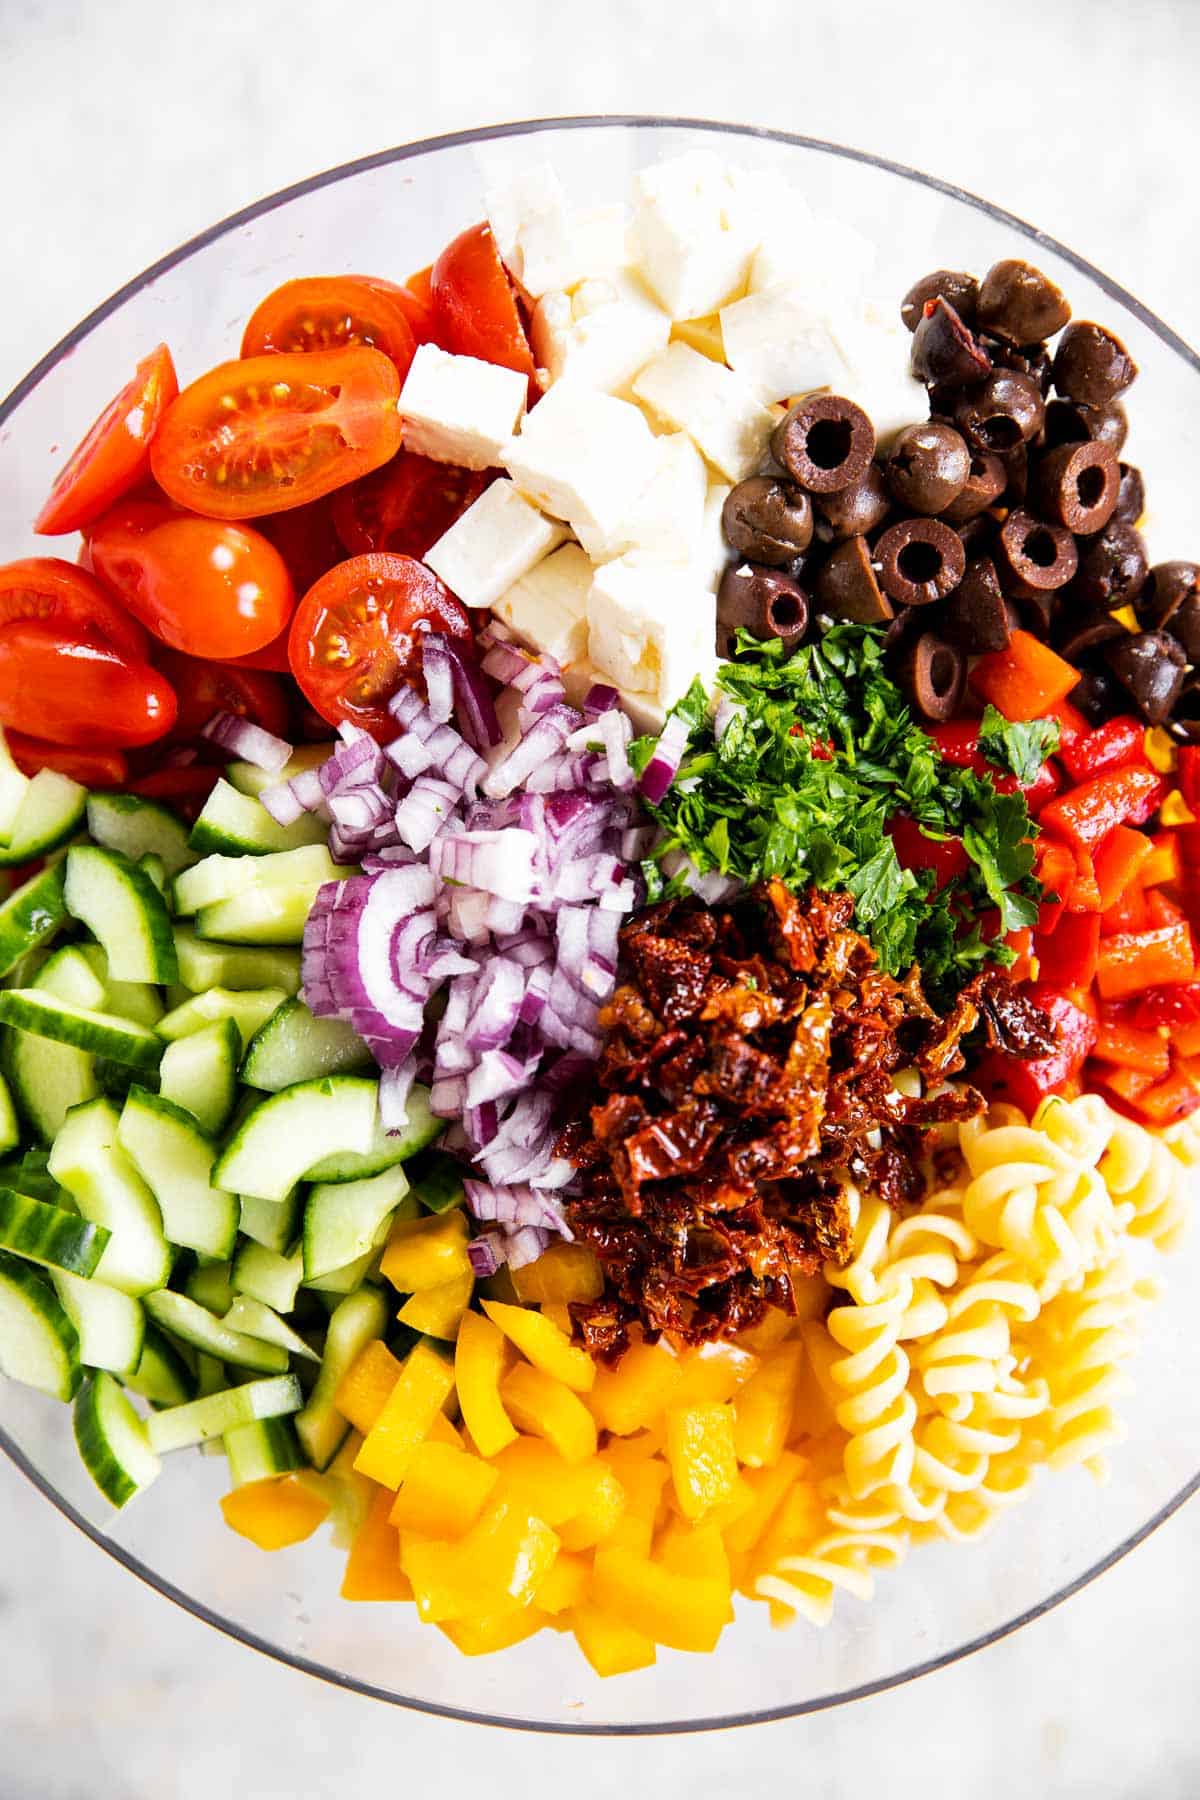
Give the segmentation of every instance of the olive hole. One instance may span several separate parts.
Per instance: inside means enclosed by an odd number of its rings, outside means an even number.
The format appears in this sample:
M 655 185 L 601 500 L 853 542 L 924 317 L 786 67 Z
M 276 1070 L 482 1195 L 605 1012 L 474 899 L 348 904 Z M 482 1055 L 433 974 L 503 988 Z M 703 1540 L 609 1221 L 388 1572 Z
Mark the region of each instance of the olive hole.
M 1014 448 L 1021 440 L 1020 428 L 1013 419 L 1005 415 L 996 415 L 981 422 L 978 428 L 981 435 L 992 450 L 1001 452 Z
M 1026 535 L 1022 545 L 1022 553 L 1027 561 L 1041 568 L 1052 568 L 1056 562 L 1058 553 L 1054 539 L 1050 532 L 1043 527 L 1038 527 Z
M 905 580 L 916 586 L 935 580 L 942 570 L 943 560 L 941 551 L 934 545 L 922 540 L 914 540 L 904 545 L 897 556 L 897 569 Z
M 835 469 L 845 462 L 852 448 L 852 427 L 850 421 L 843 419 L 817 419 L 810 428 L 806 440 L 806 453 L 814 467 L 827 470 Z
M 1096 465 L 1090 465 L 1081 471 L 1077 479 L 1076 486 L 1079 502 L 1085 508 L 1090 509 L 1099 504 L 1105 492 L 1106 480 L 1104 469 Z
M 795 629 L 802 621 L 802 612 L 796 596 L 785 593 L 776 596 L 772 601 L 770 607 L 770 621 L 772 629 L 782 633 Z
M 929 664 L 929 680 L 932 690 L 939 696 L 946 696 L 952 692 L 957 682 L 959 666 L 958 660 L 951 651 L 943 647 L 934 652 Z

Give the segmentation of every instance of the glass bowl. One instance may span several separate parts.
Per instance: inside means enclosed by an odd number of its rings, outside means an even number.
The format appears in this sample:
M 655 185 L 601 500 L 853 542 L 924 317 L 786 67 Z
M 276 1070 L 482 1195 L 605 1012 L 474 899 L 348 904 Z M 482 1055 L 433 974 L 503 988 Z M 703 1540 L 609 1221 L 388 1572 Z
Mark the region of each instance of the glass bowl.
M 1130 1440 L 1114 1454 L 1112 1483 L 1102 1490 L 1082 1471 L 1050 1477 L 982 1543 L 924 1547 L 879 1580 L 872 1604 L 841 1598 L 831 1626 L 773 1632 L 764 1607 L 745 1602 L 715 1654 L 700 1659 L 665 1650 L 654 1669 L 601 1682 L 567 1639 L 547 1633 L 494 1657 L 467 1659 L 403 1605 L 352 1605 L 338 1599 L 342 1555 L 320 1541 L 265 1556 L 226 1529 L 216 1501 L 227 1485 L 222 1458 L 176 1454 L 153 1493 L 115 1515 L 80 1467 L 65 1410 L 15 1383 L 0 1384 L 0 1444 L 54 1505 L 129 1570 L 214 1627 L 301 1670 L 393 1703 L 473 1721 L 568 1733 L 634 1733 L 711 1728 L 804 1713 L 898 1684 L 980 1648 L 1057 1604 L 1136 1545 L 1200 1485 L 1200 1336 L 1193 1325 L 1200 1288 L 1195 1240 L 1173 1260 L 1163 1301 L 1150 1313 L 1126 1413 Z M 699 122 L 604 118 L 516 124 L 398 148 L 323 174 L 250 207 L 173 252 L 107 301 L 48 354 L 0 408 L 0 545 L 5 558 L 47 550 L 28 528 L 64 455 L 125 373 L 158 340 L 172 345 L 183 381 L 237 352 L 242 325 L 257 300 L 288 277 L 356 270 L 400 279 L 429 262 L 449 236 L 481 215 L 481 168 L 548 158 L 575 199 L 589 205 L 625 196 L 633 172 L 667 154 L 706 145 L 741 167 L 780 172 L 806 192 L 816 213 L 848 221 L 880 246 L 875 290 L 894 305 L 916 277 L 935 265 L 982 271 L 1001 256 L 1028 256 L 1064 286 L 1077 314 L 1105 320 L 1126 340 L 1142 371 L 1132 398 L 1131 457 L 1146 471 L 1153 556 L 1195 555 L 1199 539 L 1192 496 L 1200 471 L 1200 358 L 1121 286 L 1022 221 L 949 185 L 863 153 L 784 134 Z

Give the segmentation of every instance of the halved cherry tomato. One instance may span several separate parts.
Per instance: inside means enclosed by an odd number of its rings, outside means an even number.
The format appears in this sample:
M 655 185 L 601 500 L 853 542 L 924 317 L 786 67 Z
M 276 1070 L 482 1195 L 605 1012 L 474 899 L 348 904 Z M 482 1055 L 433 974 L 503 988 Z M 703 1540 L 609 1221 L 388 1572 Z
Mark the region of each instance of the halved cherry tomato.
M 29 777 L 47 767 L 87 787 L 99 789 L 123 787 L 128 779 L 128 761 L 121 750 L 78 748 L 57 745 L 16 731 L 5 733 L 8 748 L 17 767 Z
M 176 718 L 176 696 L 167 681 L 146 662 L 123 655 L 118 649 L 94 636 L 81 642 L 53 624 L 28 619 L 0 627 L 0 719 L 5 725 L 58 744 L 89 748 L 98 742 L 123 747 L 155 742 L 170 730 Z
M 440 254 L 432 269 L 431 290 L 438 323 L 448 350 L 517 370 L 533 379 L 534 362 L 513 291 L 489 226 L 484 222 L 461 233 Z
M 408 556 L 378 554 L 358 556 L 339 565 L 319 581 L 300 602 L 291 626 L 290 657 L 294 678 L 309 701 L 331 724 L 349 720 L 383 736 L 394 733 L 385 704 L 403 680 L 418 668 L 421 634 L 432 628 L 468 644 L 472 635 L 468 614 L 430 569 Z
M 178 715 L 173 736 L 180 741 L 195 739 L 218 711 L 250 719 L 275 735 L 285 736 L 288 728 L 288 702 L 284 684 L 276 675 L 254 669 L 200 660 L 168 648 L 155 651 L 155 662 L 172 683 L 178 696 Z
M 288 511 L 257 518 L 253 527 L 275 545 L 288 568 L 296 594 L 301 595 L 335 564 L 344 559 L 345 549 L 334 526 L 331 508 L 335 497 L 326 497 Z
M 417 348 L 403 291 L 391 282 L 363 275 L 296 278 L 281 285 L 256 308 L 244 330 L 241 353 L 244 358 L 270 353 L 306 353 L 339 349 L 354 345 L 366 345 L 378 349 L 394 362 L 403 380 Z
M 161 343 L 139 364 L 131 378 L 93 424 L 56 479 L 33 528 L 41 535 L 57 535 L 76 531 L 93 520 L 149 473 L 149 445 L 162 415 L 178 394 L 178 381 L 168 346 Z
M 95 575 L 163 642 L 200 658 L 222 660 L 260 650 L 285 630 L 295 605 L 293 583 L 281 554 L 263 535 L 245 525 L 175 513 L 170 508 L 146 502 L 121 502 L 100 520 L 89 534 L 89 550 Z
M 68 638 L 88 638 L 109 644 L 128 659 L 145 660 L 148 639 L 141 625 L 110 597 L 92 573 L 60 558 L 29 558 L 0 567 L 0 628 L 21 621 L 40 621 Z
M 204 516 L 227 519 L 254 518 L 304 504 L 381 466 L 400 448 L 401 422 L 396 407 L 401 382 L 395 364 L 379 350 L 359 345 L 342 350 L 254 357 L 220 365 L 185 389 L 167 411 L 151 448 L 151 468 L 161 488 L 177 503 Z
M 340 540 L 350 555 L 384 552 L 421 558 L 486 488 L 492 476 L 490 471 L 469 471 L 402 450 L 387 465 L 333 496 L 332 516 Z
M 400 289 L 401 301 L 417 344 L 434 342 L 444 349 L 432 295 L 432 265 L 428 265 L 409 277 Z

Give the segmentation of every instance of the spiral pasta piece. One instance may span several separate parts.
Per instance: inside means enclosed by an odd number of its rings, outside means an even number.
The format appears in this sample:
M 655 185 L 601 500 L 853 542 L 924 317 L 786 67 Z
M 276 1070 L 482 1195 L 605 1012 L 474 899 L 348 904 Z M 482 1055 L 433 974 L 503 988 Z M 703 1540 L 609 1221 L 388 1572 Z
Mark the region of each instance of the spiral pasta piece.
M 787 1555 L 777 1560 L 771 1571 L 755 1580 L 753 1593 L 819 1626 L 829 1623 L 837 1591 L 846 1592 L 861 1600 L 870 1600 L 874 1591 L 874 1569 L 898 1566 L 908 1548 L 906 1535 L 896 1531 L 838 1531 L 819 1538 L 802 1554 Z

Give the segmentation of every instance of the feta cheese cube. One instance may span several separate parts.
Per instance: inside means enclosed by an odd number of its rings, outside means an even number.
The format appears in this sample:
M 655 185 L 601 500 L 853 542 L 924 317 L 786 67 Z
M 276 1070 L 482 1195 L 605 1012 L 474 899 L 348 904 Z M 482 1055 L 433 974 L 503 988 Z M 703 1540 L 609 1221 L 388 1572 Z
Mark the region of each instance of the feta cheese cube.
M 426 457 L 476 470 L 499 465 L 502 453 L 523 415 L 528 388 L 526 378 L 518 372 L 469 357 L 449 354 L 431 343 L 419 346 L 404 382 L 397 407 L 404 422 L 404 446 Z
M 485 213 L 502 260 L 516 280 L 521 280 L 523 261 L 521 243 L 522 232 L 532 223 L 563 218 L 566 211 L 566 196 L 560 179 L 548 161 L 512 160 L 500 146 L 490 146 L 480 157 Z
M 633 393 L 665 428 L 686 431 L 708 462 L 722 475 L 736 482 L 751 472 L 760 462 L 776 418 L 742 377 L 682 343 L 674 342 L 649 363 L 633 382 Z
M 873 421 L 878 446 L 886 450 L 901 428 L 928 416 L 928 397 L 924 386 L 909 374 L 910 336 L 900 320 L 897 307 L 892 302 L 869 300 L 842 309 L 831 321 L 830 330 L 843 360 L 844 372 L 835 384 L 837 391 L 859 404 Z
M 700 537 L 708 485 L 707 469 L 704 460 L 686 433 L 680 432 L 657 439 L 658 467 L 622 530 L 623 550 L 636 549 L 675 562 L 689 562 Z
M 508 478 L 495 480 L 430 549 L 424 560 L 466 606 L 486 607 L 565 539 L 566 529 L 531 506 Z
M 666 707 L 655 695 L 638 693 L 620 692 L 620 705 L 630 718 L 638 734 L 658 734 L 665 723 Z M 578 708 L 582 707 L 591 688 L 597 684 L 614 685 L 586 656 L 565 668 L 562 677 L 568 703 Z
M 728 365 L 751 385 L 761 400 L 775 402 L 838 382 L 844 363 L 825 318 L 806 301 L 797 287 L 782 285 L 731 303 L 719 314 Z
M 869 286 L 877 260 L 876 246 L 869 238 L 843 221 L 821 218 L 793 230 L 774 224 L 767 227 L 749 265 L 748 292 L 765 292 L 781 285 L 798 286 L 811 303 L 821 299 L 832 312 L 842 303 L 860 297 Z
M 638 265 L 651 290 L 673 318 L 689 319 L 716 311 L 744 288 L 757 239 L 756 230 L 743 223 L 736 190 L 721 160 L 709 152 L 693 152 L 643 170 L 635 179 L 635 204 L 632 235 Z
M 587 605 L 593 571 L 589 559 L 576 544 L 564 544 L 518 579 L 493 604 L 493 612 L 531 648 L 548 653 L 565 666 L 586 656 L 588 634 Z
M 600 560 L 656 471 L 658 456 L 655 439 L 642 412 L 631 403 L 570 384 L 553 387 L 526 418 L 520 434 L 507 447 L 501 460 L 517 486 L 537 507 L 567 522 L 593 559 Z
M 626 209 L 620 203 L 572 213 L 559 178 L 547 162 L 519 166 L 504 172 L 496 166 L 485 186 L 485 209 L 500 255 L 511 275 L 529 297 L 536 298 L 553 289 L 569 290 L 587 277 L 606 275 L 628 262 Z
M 609 393 L 625 388 L 635 375 L 668 341 L 672 322 L 636 278 L 624 272 L 607 279 L 585 279 L 571 295 L 560 291 L 543 294 L 531 318 L 531 343 L 536 363 L 556 382 L 570 381 Z
M 588 657 L 604 676 L 625 692 L 652 694 L 668 705 L 681 696 L 696 675 L 710 669 L 715 659 L 716 600 L 686 565 L 670 563 L 634 552 L 612 561 L 595 570 L 588 598 Z

